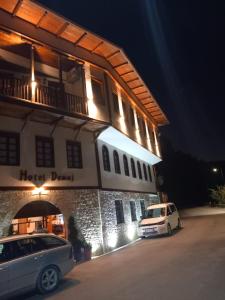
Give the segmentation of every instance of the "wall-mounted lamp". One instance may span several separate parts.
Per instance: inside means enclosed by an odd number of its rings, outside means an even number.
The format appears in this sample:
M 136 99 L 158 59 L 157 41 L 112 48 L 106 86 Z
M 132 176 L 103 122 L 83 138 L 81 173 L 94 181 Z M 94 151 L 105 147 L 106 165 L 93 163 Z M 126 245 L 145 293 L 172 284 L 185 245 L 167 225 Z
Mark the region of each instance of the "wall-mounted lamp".
M 41 196 L 42 195 L 46 195 L 48 193 L 45 189 L 44 187 L 35 187 L 33 191 L 32 190 L 32 194 L 33 196 L 37 195 Z

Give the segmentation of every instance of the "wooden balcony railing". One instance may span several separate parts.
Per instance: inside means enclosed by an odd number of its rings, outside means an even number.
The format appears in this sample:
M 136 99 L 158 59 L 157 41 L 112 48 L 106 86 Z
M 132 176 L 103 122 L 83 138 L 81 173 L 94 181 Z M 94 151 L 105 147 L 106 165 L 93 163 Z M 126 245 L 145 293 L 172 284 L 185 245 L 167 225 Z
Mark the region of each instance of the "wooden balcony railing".
M 33 96 L 32 93 L 31 84 L 24 81 L 20 79 L 10 78 L 11 79 L 5 78 L 0 78 L 0 94 L 2 95 L 14 97 L 24 99 L 29 101 L 33 103 L 37 103 L 62 110 L 67 112 L 74 113 L 79 113 L 86 114 L 84 99 L 82 97 L 67 93 L 60 89 L 45 86 L 38 84 L 35 88 L 35 92 Z

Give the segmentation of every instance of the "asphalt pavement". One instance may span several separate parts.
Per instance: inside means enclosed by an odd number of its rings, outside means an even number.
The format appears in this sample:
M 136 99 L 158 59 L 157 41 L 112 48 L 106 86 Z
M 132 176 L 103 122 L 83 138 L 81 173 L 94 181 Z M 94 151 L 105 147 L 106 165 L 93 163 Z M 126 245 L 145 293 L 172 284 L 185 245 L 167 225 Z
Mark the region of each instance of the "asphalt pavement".
M 55 300 L 90 300 L 138 300 L 142 299 L 157 300 L 225 300 L 225 214 L 210 214 L 194 217 L 187 217 L 182 220 L 183 229 L 175 232 L 172 237 L 163 237 L 141 240 L 131 245 L 120 250 L 85 263 L 76 266 L 60 285 L 59 289 L 52 294 L 45 296 L 37 295 L 33 293 L 15 299 L 32 300 L 48 299 Z

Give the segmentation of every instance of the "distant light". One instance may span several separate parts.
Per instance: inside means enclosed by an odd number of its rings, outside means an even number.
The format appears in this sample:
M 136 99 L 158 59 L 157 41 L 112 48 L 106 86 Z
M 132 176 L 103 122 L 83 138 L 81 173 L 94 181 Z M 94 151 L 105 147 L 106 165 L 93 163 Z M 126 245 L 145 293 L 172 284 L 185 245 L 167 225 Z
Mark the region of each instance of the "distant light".
M 218 172 L 218 168 L 213 168 L 212 171 L 216 173 Z

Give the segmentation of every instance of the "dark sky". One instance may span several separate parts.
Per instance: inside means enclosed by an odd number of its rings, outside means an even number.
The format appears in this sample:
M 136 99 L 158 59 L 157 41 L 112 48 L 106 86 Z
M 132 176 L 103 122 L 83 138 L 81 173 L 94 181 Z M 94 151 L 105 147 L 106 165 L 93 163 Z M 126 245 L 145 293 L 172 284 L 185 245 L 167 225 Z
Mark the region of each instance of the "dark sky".
M 119 45 L 123 48 L 147 84 L 170 121 L 170 125 L 164 127 L 159 130 L 170 139 L 175 148 L 205 160 L 225 160 L 225 0 L 109 0 L 81 0 L 77 1 L 65 0 L 39 0 L 45 5 L 75 22 Z

